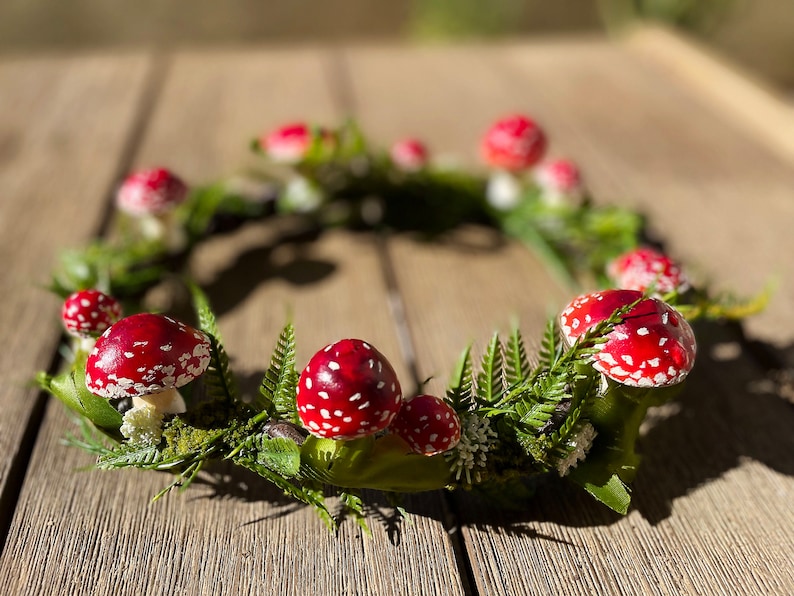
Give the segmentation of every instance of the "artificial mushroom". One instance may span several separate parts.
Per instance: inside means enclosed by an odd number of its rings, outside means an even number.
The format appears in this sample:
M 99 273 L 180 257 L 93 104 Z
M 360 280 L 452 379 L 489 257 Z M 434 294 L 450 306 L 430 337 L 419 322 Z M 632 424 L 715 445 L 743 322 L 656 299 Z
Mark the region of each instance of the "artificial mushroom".
M 115 298 L 95 289 L 83 289 L 72 293 L 65 300 L 62 306 L 61 315 L 62 323 L 66 332 L 77 339 L 77 349 L 83 352 L 90 352 L 94 345 L 97 337 L 122 317 L 122 306 Z
M 536 166 L 533 173 L 534 178 L 539 188 L 541 200 L 550 205 L 560 205 L 567 199 L 574 200 L 580 199 L 583 192 L 581 172 L 576 164 L 571 160 L 563 158 L 558 158 L 544 161 Z
M 173 221 L 174 208 L 185 200 L 188 189 L 185 183 L 171 171 L 162 167 L 137 171 L 131 174 L 123 181 L 116 195 L 116 204 L 120 210 L 137 219 L 140 223 L 141 232 L 145 238 L 161 242 L 172 252 L 178 252 L 185 247 L 187 240 L 184 230 Z
M 482 159 L 492 170 L 486 191 L 486 197 L 490 205 L 499 210 L 507 210 L 516 206 L 519 201 L 522 188 L 518 176 L 522 172 L 527 170 L 540 161 L 545 152 L 547 144 L 545 133 L 533 120 L 523 115 L 516 114 L 501 118 L 490 127 L 484 136 L 480 146 Z
M 345 440 L 359 438 L 373 434 L 388 427 L 397 414 L 402 404 L 401 387 L 394 370 L 384 355 L 368 343 L 359 339 L 343 339 L 327 346 L 316 353 L 310 360 L 300 376 L 297 391 L 296 401 L 299 417 L 305 428 L 313 435 L 324 438 Z
M 427 165 L 429 158 L 429 154 L 427 146 L 420 140 L 413 138 L 406 138 L 398 141 L 393 144 L 390 150 L 390 157 L 393 164 L 400 170 L 406 172 L 415 172 L 421 170 Z
M 645 292 L 650 291 L 662 295 L 674 292 L 684 292 L 690 288 L 689 280 L 679 264 L 665 254 L 650 247 L 642 246 L 631 250 L 618 256 L 607 264 L 607 274 L 617 288 L 635 290 Z
M 207 368 L 211 359 L 211 342 L 204 333 L 164 315 L 148 313 L 139 313 L 122 319 L 110 327 L 100 336 L 88 357 L 86 365 L 86 386 L 93 393 L 109 399 L 132 398 L 133 408 L 150 407 L 164 414 L 178 414 L 186 411 L 186 404 L 177 389 L 199 377 Z
M 570 345 L 596 325 L 608 319 L 620 309 L 633 305 L 607 335 L 604 343 L 599 344 L 598 350 L 593 356 L 592 366 L 609 379 L 626 386 L 642 388 L 657 388 L 675 385 L 683 381 L 693 368 L 696 352 L 696 342 L 693 330 L 682 314 L 660 299 L 643 297 L 643 293 L 635 290 L 612 289 L 583 295 L 573 300 L 560 314 L 560 325 L 563 338 Z

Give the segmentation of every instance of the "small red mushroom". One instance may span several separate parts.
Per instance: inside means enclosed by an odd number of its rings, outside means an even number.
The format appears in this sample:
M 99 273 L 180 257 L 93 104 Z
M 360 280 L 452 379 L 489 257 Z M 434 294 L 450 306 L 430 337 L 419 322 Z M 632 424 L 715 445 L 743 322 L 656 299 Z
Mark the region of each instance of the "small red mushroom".
M 390 430 L 405 440 L 416 454 L 430 456 L 445 452 L 457 445 L 461 436 L 461 423 L 459 417 L 453 408 L 442 399 L 432 395 L 422 394 L 405 400 L 400 411 L 390 426 Z
M 516 172 L 529 168 L 537 163 L 544 155 L 547 143 L 543 130 L 531 119 L 522 115 L 512 115 L 500 119 L 492 125 L 486 133 L 481 144 L 481 154 L 486 164 L 493 168 Z
M 275 162 L 291 164 L 299 162 L 304 157 L 310 146 L 312 138 L 312 134 L 308 124 L 301 122 L 297 122 L 284 125 L 262 136 L 259 141 L 262 149 L 269 158 Z
M 333 133 L 325 129 L 314 130 L 307 124 L 303 122 L 295 122 L 281 126 L 274 130 L 261 136 L 258 141 L 261 149 L 273 162 L 287 164 L 296 164 L 304 159 L 312 144 L 316 133 L 320 136 L 324 145 L 333 146 L 334 142 L 334 137 Z
M 557 204 L 566 198 L 578 198 L 582 192 L 582 180 L 581 173 L 577 165 L 572 160 L 559 158 L 546 161 L 539 163 L 534 172 L 534 178 L 540 189 L 542 198 L 552 204 Z
M 338 439 L 349 439 L 358 438 L 372 434 L 388 427 L 398 412 L 402 403 L 401 387 L 394 370 L 386 358 L 376 349 L 366 342 L 358 339 L 343 339 L 327 346 L 314 355 L 300 375 L 297 392 L 296 403 L 301 422 L 309 432 L 319 437 Z
M 202 332 L 164 315 L 147 313 L 139 313 L 122 319 L 107 329 L 97 341 L 86 362 L 86 386 L 92 393 L 110 399 L 133 398 L 133 406 L 149 405 L 162 413 L 180 413 L 186 410 L 184 401 L 176 390 L 203 374 L 211 360 L 211 344 L 209 338 Z
M 639 247 L 615 258 L 607 266 L 607 274 L 617 288 L 636 290 L 643 292 L 653 289 L 657 294 L 665 294 L 675 291 L 682 292 L 687 290 L 690 285 L 688 280 L 680 265 L 664 254 L 650 247 Z
M 95 289 L 84 289 L 72 293 L 64 302 L 62 306 L 62 322 L 66 331 L 71 335 L 81 338 L 92 338 L 98 336 L 121 318 L 122 314 L 122 306 L 115 298 Z
M 140 170 L 129 175 L 123 182 L 117 194 L 117 204 L 120 209 L 132 215 L 160 214 L 167 211 L 184 200 L 187 193 L 187 185 L 171 171 L 162 167 Z
M 593 357 L 593 367 L 607 377 L 621 384 L 634 387 L 663 387 L 678 384 L 684 380 L 693 367 L 696 353 L 696 344 L 694 332 L 684 317 L 671 306 L 656 298 L 641 299 L 643 294 L 638 291 L 617 289 L 586 294 L 575 299 L 563 310 L 560 317 L 561 333 L 570 346 L 589 329 L 612 316 L 618 310 L 640 301 L 623 315 L 621 321 L 606 335 L 607 341 L 599 345 L 599 350 Z
M 182 180 L 167 168 L 158 167 L 138 171 L 131 174 L 123 181 L 116 194 L 116 204 L 120 210 L 138 219 L 144 236 L 151 239 L 165 242 L 168 247 L 175 251 L 181 250 L 186 242 L 185 234 L 172 220 L 171 216 L 175 207 L 187 198 L 188 187 Z
M 407 138 L 396 142 L 392 146 L 390 152 L 390 156 L 393 163 L 400 169 L 407 172 L 412 172 L 419 171 L 427 165 L 429 157 L 429 153 L 427 147 L 422 141 L 412 138 Z

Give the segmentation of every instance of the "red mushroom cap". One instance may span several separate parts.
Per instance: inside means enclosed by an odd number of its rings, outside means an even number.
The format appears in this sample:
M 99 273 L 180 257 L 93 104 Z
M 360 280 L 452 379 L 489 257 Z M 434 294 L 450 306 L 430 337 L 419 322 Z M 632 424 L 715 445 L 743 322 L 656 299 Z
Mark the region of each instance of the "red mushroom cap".
M 108 398 L 140 397 L 183 386 L 201 375 L 208 367 L 211 357 L 209 338 L 203 333 L 185 324 L 163 315 L 147 313 L 140 313 L 122 319 L 113 325 L 98 339 L 94 348 L 89 355 L 86 366 L 86 385 L 92 393 Z
M 460 439 L 461 433 L 461 423 L 459 417 L 453 408 L 442 399 L 432 395 L 422 394 L 405 400 L 400 410 L 390 427 L 391 431 L 404 439 L 415 453 L 429 456 L 444 452 L 456 446 Z
M 334 133 L 326 129 L 313 130 L 309 125 L 303 122 L 296 122 L 284 125 L 260 137 L 259 142 L 260 147 L 271 160 L 278 163 L 293 164 L 300 162 L 306 155 L 314 140 L 314 135 L 318 133 L 324 145 L 331 146 L 335 143 Z
M 183 201 L 187 195 L 187 187 L 185 183 L 168 169 L 161 167 L 139 171 L 131 174 L 124 180 L 117 193 L 116 200 L 119 209 L 134 216 L 164 213 Z
M 393 162 L 397 167 L 405 171 L 416 171 L 421 169 L 426 166 L 428 162 L 429 154 L 427 147 L 422 141 L 412 138 L 406 138 L 395 143 L 391 148 L 390 155 Z
M 102 333 L 122 317 L 122 305 L 114 298 L 95 289 L 86 289 L 72 293 L 64 302 L 62 306 L 62 320 L 64 327 L 69 334 L 78 337 L 86 338 L 98 335 Z
M 694 333 L 686 319 L 671 306 L 655 298 L 645 298 L 622 316 L 622 322 L 616 325 L 593 358 L 593 367 L 607 377 L 621 384 L 638 387 L 661 387 L 677 384 L 684 380 L 693 367 L 696 353 L 696 343 Z M 571 344 L 589 329 L 608 318 L 616 311 L 635 302 L 644 296 L 641 292 L 629 290 L 608 290 L 581 296 L 572 301 L 563 311 L 560 317 L 561 331 L 567 342 Z
M 401 387 L 393 368 L 384 356 L 368 343 L 358 339 L 344 339 L 327 346 L 314 355 L 300 375 L 296 400 L 299 416 L 304 426 L 313 434 L 320 437 L 336 439 L 352 439 L 372 434 L 389 426 L 402 405 Z
M 645 292 L 652 288 L 659 294 L 664 294 L 674 291 L 684 291 L 689 288 L 689 282 L 681 267 L 668 256 L 649 247 L 640 247 L 617 257 L 610 262 L 607 267 L 607 274 L 617 287 L 623 289 L 630 289 Z
M 577 165 L 572 161 L 568 159 L 554 159 L 543 162 L 537 166 L 535 173 L 535 180 L 542 189 L 548 192 L 566 195 L 573 195 L 579 193 L 582 187 L 582 182 L 581 173 Z
M 513 115 L 498 120 L 486 133 L 481 144 L 481 151 L 483 159 L 489 166 L 510 171 L 518 171 L 526 169 L 536 164 L 542 157 L 545 152 L 547 143 L 543 130 L 531 119 L 522 115 Z

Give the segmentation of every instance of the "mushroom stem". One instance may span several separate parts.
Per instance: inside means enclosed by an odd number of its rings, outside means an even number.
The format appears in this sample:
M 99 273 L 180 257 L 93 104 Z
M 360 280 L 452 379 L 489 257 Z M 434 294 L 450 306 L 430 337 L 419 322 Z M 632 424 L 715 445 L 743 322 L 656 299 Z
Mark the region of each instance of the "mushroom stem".
M 179 252 L 185 248 L 187 244 L 187 237 L 183 229 L 176 220 L 173 211 L 157 214 L 147 214 L 139 217 L 139 224 L 142 235 L 147 239 L 163 243 L 169 252 L 175 253 Z
M 144 396 L 132 397 L 133 407 L 145 406 L 150 407 L 163 414 L 178 414 L 186 412 L 186 405 L 180 393 L 174 387 L 160 392 Z

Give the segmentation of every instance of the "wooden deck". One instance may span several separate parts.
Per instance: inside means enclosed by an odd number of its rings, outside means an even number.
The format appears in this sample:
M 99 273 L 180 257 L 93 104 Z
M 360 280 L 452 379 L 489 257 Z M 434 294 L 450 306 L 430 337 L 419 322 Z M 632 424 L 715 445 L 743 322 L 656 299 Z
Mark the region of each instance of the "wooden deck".
M 339 47 L 195 49 L 168 54 L 141 52 L 3 58 L 0 62 L 0 327 L 5 348 L 0 364 L 0 584 L 8 594 L 396 594 L 794 594 L 794 414 L 783 372 L 794 365 L 794 279 L 791 261 L 794 212 L 794 114 L 773 96 L 687 42 L 664 31 L 645 30 L 622 42 L 575 38 L 460 47 Z M 228 470 L 150 506 L 166 478 L 154 472 L 84 472 L 92 457 L 60 444 L 70 418 L 59 402 L 46 399 L 29 383 L 35 371 L 53 366 L 58 344 L 58 301 L 41 288 L 61 249 L 81 245 L 104 230 L 112 188 L 121 175 L 136 166 L 166 164 L 196 184 L 253 164 L 246 142 L 260 131 L 294 118 L 334 124 L 352 113 L 371 137 L 385 144 L 408 133 L 425 137 L 435 151 L 475 164 L 477 139 L 493 119 L 513 109 L 534 114 L 550 133 L 553 154 L 576 157 L 598 199 L 636 206 L 652 218 L 654 232 L 670 250 L 719 287 L 750 295 L 776 277 L 778 289 L 767 311 L 746 323 L 744 339 L 728 326 L 700 328 L 700 361 L 680 401 L 650 423 L 641 444 L 648 456 L 634 485 L 634 508 L 622 519 L 570 489 L 550 483 L 523 513 L 494 510 L 464 495 L 433 493 L 409 498 L 410 520 L 396 523 L 386 502 L 371 510 L 372 539 L 351 522 L 332 536 L 310 510 L 285 501 L 262 480 Z M 470 230 L 437 245 L 394 236 L 381 251 L 372 238 L 336 230 L 312 242 L 281 247 L 268 264 L 257 266 L 283 229 L 264 222 L 205 244 L 192 260 L 193 271 L 221 312 L 220 327 L 236 370 L 257 382 L 288 310 L 296 322 L 300 362 L 325 343 L 346 335 L 370 338 L 407 375 L 406 337 L 423 376 L 440 389 L 467 341 L 483 346 L 492 332 L 519 320 L 525 337 L 538 337 L 545 319 L 570 298 L 529 251 Z M 396 294 L 403 301 L 406 318 L 395 320 L 387 306 Z

